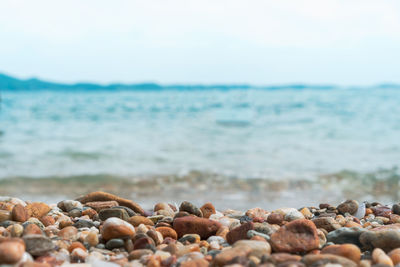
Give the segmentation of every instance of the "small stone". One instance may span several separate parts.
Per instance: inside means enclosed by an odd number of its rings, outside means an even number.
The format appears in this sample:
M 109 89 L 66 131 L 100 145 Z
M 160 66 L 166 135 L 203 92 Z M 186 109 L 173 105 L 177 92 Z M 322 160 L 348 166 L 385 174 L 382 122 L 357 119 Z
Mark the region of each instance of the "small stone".
M 40 218 L 46 215 L 51 209 L 47 204 L 40 202 L 34 202 L 29 204 L 25 207 L 30 218 L 31 217 Z
M 69 240 L 73 241 L 77 240 L 78 236 L 78 229 L 73 226 L 68 226 L 59 231 L 58 236 L 63 239 L 65 240 Z
M 68 212 L 68 216 L 70 216 L 72 218 L 81 217 L 82 215 L 82 210 L 78 209 L 73 209 Z
M 85 241 L 91 246 L 94 247 L 99 243 L 98 234 L 96 232 L 92 231 L 85 237 Z
M 263 218 L 261 219 L 266 220 L 269 215 L 268 216 L 268 212 L 261 208 L 253 208 L 246 211 L 245 215 L 253 220 L 253 219 L 258 218 Z
M 161 233 L 152 229 L 150 229 L 150 230 L 146 232 L 146 235 L 153 239 L 153 240 L 157 246 L 163 242 L 163 237 Z
M 200 209 L 198 208 L 193 204 L 187 201 L 183 201 L 180 206 L 179 211 L 185 211 L 198 217 L 203 217 L 203 215 Z
M 69 212 L 74 209 L 78 209 L 81 210 L 83 209 L 83 205 L 78 201 L 72 200 L 65 200 L 63 201 L 62 202 L 62 206 L 64 207 L 63 211 Z
M 82 216 L 87 216 L 91 219 L 92 219 L 96 216 L 98 216 L 98 214 L 94 209 L 90 208 L 87 208 L 82 211 Z
M 15 205 L 12 211 L 12 220 L 19 222 L 24 222 L 28 220 L 29 216 L 27 211 L 23 205 L 19 204 L 18 204 L 16 205 Z
M 297 262 L 301 260 L 303 258 L 300 256 L 287 253 L 274 253 L 270 255 L 263 255 L 263 258 L 262 256 L 261 261 L 264 263 L 269 262 L 275 264 L 277 264 L 285 262 Z
M 40 256 L 45 254 L 50 251 L 52 251 L 55 247 L 55 246 L 49 238 L 42 235 L 28 235 L 23 237 L 26 247 L 26 251 L 32 255 L 33 256 Z
M 193 216 L 187 216 L 178 218 L 173 221 L 173 228 L 177 233 L 179 238 L 186 234 L 199 234 L 202 239 L 206 239 L 210 236 L 215 235 L 217 231 L 221 226 L 219 222 L 204 218 L 197 217 Z
M 118 202 L 119 205 L 127 207 L 133 210 L 134 212 L 139 213 L 144 216 L 144 210 L 136 203 L 130 200 L 119 197 L 109 193 L 98 191 L 97 192 L 93 192 L 86 195 L 77 199 L 77 201 L 81 202 L 81 203 L 85 204 L 89 202 L 106 201 L 114 201 Z
M 272 213 L 268 216 L 267 221 L 270 224 L 274 224 L 281 225 L 284 220 L 284 215 L 280 213 Z
M 80 248 L 75 248 L 71 253 L 70 258 L 71 256 L 71 262 L 74 263 L 83 263 L 85 262 L 88 255 L 87 251 Z
M 199 243 L 201 239 L 199 235 L 195 234 L 187 234 L 185 235 L 178 240 L 180 242 L 184 244 L 187 243 Z
M 154 222 L 148 218 L 143 216 L 137 215 L 138 216 L 133 216 L 128 219 L 127 221 L 131 224 L 136 227 L 140 225 L 141 224 L 153 226 L 154 224 Z
M 185 261 L 178 266 L 183 267 L 207 267 L 209 266 L 209 262 L 207 260 L 203 259 L 195 259 L 193 260 Z
M 354 200 L 348 200 L 340 204 L 337 208 L 337 209 L 341 214 L 350 213 L 348 214 L 353 214 L 357 212 L 358 208 L 358 202 Z
M 178 237 L 176 232 L 173 228 L 167 227 L 158 227 L 156 228 L 155 229 L 155 230 L 161 233 L 164 239 L 168 237 L 172 238 L 173 239 L 177 240 Z
M 300 211 L 303 215 L 305 218 L 309 219 L 313 217 L 313 213 L 306 207 L 302 208 Z
M 130 238 L 134 236 L 135 232 L 135 230 L 133 226 L 125 221 L 118 218 L 109 218 L 104 222 L 101 233 L 104 240 L 109 240 L 115 238 Z
M 289 253 L 306 252 L 310 251 L 319 247 L 319 240 L 317 230 L 314 223 L 308 220 L 304 219 L 298 219 L 287 224 L 283 226 L 277 231 L 271 235 L 271 243 L 272 247 L 275 252 L 287 252 Z
M 252 222 L 247 222 L 231 230 L 227 233 L 226 238 L 229 244 L 232 244 L 239 240 L 246 239 L 248 239 L 247 232 L 250 230 L 254 230 L 254 223 Z
M 118 238 L 116 239 L 112 239 L 108 240 L 105 246 L 106 248 L 111 250 L 115 248 L 119 248 L 124 247 L 124 240 Z
M 338 222 L 336 222 L 334 218 L 328 217 L 319 217 L 321 218 L 316 218 L 311 221 L 316 225 L 317 228 L 322 228 L 324 229 L 328 232 L 330 232 L 338 229 L 342 227 L 341 226 Z
M 11 226 L 11 228 L 10 232 L 12 237 L 21 237 L 23 233 L 24 229 L 22 225 L 18 224 L 15 224 Z
M 378 264 L 380 264 L 393 267 L 393 263 L 390 257 L 387 255 L 385 253 L 382 249 L 378 248 L 375 248 L 372 253 L 372 259 L 373 263 Z
M 389 218 L 392 213 L 392 209 L 388 207 L 384 206 L 380 206 L 372 208 L 373 211 L 375 216 L 379 216 Z
M 208 202 L 204 204 L 200 209 L 204 218 L 209 218 L 211 215 L 216 213 L 216 212 L 215 208 L 213 204 L 209 202 Z
M 321 254 L 332 254 L 344 257 L 349 259 L 353 261 L 358 264 L 360 261 L 361 257 L 361 253 L 360 248 L 353 244 L 343 244 L 341 245 L 332 245 L 324 247 L 321 251 Z
M 133 245 L 134 249 L 134 250 L 139 249 L 151 249 L 153 248 L 155 244 L 153 240 L 153 239 L 149 238 L 151 237 L 144 236 L 143 237 L 136 239 Z
M 43 234 L 43 233 L 39 226 L 35 225 L 37 224 L 29 223 L 31 224 L 27 224 L 24 229 L 23 234 L 24 235 L 38 234 L 39 235 Z
M 76 242 L 72 242 L 70 246 L 68 247 L 68 251 L 71 253 L 74 249 L 78 248 L 82 248 L 81 249 L 86 251 L 87 250 L 83 244 L 81 242 L 75 241 Z
M 111 208 L 107 209 L 103 209 L 97 214 L 99 214 L 99 218 L 103 221 L 107 220 L 109 218 L 115 217 L 123 220 L 126 221 L 128 220 L 129 216 L 125 209 Z
M 25 246 L 23 242 L 11 241 L 7 241 L 0 243 L 0 264 L 15 264 L 19 262 L 22 258 L 25 251 Z

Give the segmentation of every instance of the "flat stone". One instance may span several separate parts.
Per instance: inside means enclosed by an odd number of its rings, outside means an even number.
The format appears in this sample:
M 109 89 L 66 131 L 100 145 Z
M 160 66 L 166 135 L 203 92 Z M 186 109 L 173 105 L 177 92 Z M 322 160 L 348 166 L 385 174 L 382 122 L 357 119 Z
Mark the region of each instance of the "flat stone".
M 122 239 L 110 239 L 105 245 L 106 248 L 111 250 L 115 248 L 119 248 L 124 247 L 124 240 Z
M 353 261 L 358 264 L 360 262 L 361 256 L 361 252 L 358 246 L 357 246 L 353 244 L 344 244 L 340 245 L 332 245 L 324 247 L 321 251 L 321 254 L 332 254 L 344 257 L 349 259 Z
M 89 202 L 85 203 L 85 206 L 89 207 L 93 209 L 97 212 L 98 212 L 104 209 L 115 207 L 119 205 L 118 202 L 114 201 L 96 201 L 94 202 Z
M 26 251 L 32 255 L 33 256 L 40 256 L 46 254 L 46 253 L 55 249 L 55 246 L 49 238 L 45 236 L 41 235 L 27 235 L 23 237 L 26 247 Z
M 319 247 L 319 239 L 318 235 L 317 230 L 314 223 L 308 220 L 304 219 L 298 219 L 287 224 L 283 226 L 277 231 L 271 235 L 271 243 L 272 247 L 275 252 L 302 253 L 310 251 Z

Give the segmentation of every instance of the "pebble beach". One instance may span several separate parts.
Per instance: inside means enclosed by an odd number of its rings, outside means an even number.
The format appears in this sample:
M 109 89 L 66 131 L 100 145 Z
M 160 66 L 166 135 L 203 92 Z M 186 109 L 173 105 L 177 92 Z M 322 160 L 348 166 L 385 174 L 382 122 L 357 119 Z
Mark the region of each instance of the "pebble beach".
M 224 209 L 220 210 L 210 202 L 198 207 L 189 201 L 183 201 L 178 205 L 165 202 L 154 203 L 151 209 L 145 209 L 135 201 L 98 190 L 72 200 L 63 200 L 54 204 L 27 201 L 12 197 L 0 197 L 0 266 L 46 267 L 51 266 L 179 266 L 283 266 L 343 266 L 347 267 L 394 266 L 400 264 L 400 204 L 388 205 L 376 202 L 364 202 L 360 203 L 355 200 L 347 200 L 337 205 L 322 203 L 306 207 L 288 207 L 269 210 L 258 207 L 245 210 Z

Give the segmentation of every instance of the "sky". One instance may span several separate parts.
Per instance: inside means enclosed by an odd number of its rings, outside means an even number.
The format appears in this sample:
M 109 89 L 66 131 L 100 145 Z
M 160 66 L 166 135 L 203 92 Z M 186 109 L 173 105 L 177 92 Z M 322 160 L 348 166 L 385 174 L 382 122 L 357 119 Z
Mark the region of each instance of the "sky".
M 38 77 L 46 80 L 72 83 L 86 81 L 103 83 L 118 82 L 130 83 L 143 82 L 202 84 L 247 84 L 264 85 L 298 83 L 352 85 L 371 85 L 381 83 L 400 83 L 400 0 L 373 0 L 290 0 L 130 0 L 71 0 L 65 1 L 43 0 L 1 0 L 0 5 L 0 72 L 23 78 Z

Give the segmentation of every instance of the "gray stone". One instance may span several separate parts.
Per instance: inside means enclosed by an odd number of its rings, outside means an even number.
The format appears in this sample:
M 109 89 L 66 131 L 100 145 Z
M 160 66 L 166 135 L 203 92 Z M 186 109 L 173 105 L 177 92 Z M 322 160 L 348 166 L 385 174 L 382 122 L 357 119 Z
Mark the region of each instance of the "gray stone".
M 199 217 L 203 217 L 203 215 L 200 209 L 198 208 L 193 204 L 187 201 L 183 201 L 180 206 L 179 211 L 184 211 L 197 216 Z
M 343 227 L 341 228 L 328 233 L 327 238 L 327 242 L 332 242 L 336 244 L 342 244 L 349 243 L 354 244 L 358 246 L 362 246 L 359 240 L 360 235 L 369 230 L 363 229 L 365 228 L 353 227 Z
M 104 209 L 99 212 L 99 218 L 103 221 L 107 220 L 108 218 L 115 217 L 123 220 L 126 221 L 129 219 L 129 216 L 126 210 L 121 208 L 107 208 L 109 209 Z
M 120 239 L 111 239 L 105 244 L 105 248 L 106 248 L 111 250 L 115 248 L 119 248 L 124 247 L 124 240 Z
M 26 247 L 26 251 L 32 255 L 33 256 L 39 256 L 43 255 L 52 250 L 55 249 L 55 246 L 49 238 L 43 235 L 38 235 L 34 234 L 36 235 L 27 235 L 23 237 Z

